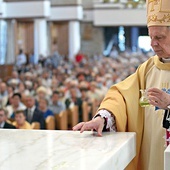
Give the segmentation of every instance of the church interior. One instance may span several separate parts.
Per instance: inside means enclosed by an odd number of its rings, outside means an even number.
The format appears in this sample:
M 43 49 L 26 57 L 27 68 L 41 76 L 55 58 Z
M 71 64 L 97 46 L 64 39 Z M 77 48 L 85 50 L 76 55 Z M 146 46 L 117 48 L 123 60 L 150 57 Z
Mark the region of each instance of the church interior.
M 136 134 L 133 132 L 124 132 L 112 135 L 113 132 L 107 132 L 103 134 L 103 138 L 98 138 L 96 133 L 91 131 L 87 131 L 82 134 L 72 131 L 72 128 L 80 122 L 86 122 L 92 120 L 96 114 L 101 103 L 110 87 L 124 80 L 136 72 L 139 66 L 156 54 L 151 46 L 151 40 L 148 33 L 146 14 L 147 13 L 146 0 L 0 0 L 0 149 L 2 153 L 0 160 L 0 170 L 95 170 L 124 170 L 122 169 L 136 170 L 127 167 L 134 158 L 136 154 Z M 164 170 L 169 170 L 170 146 L 165 153 L 165 166 Z M 164 85 L 168 87 L 169 83 Z M 152 0 L 148 1 L 152 4 Z

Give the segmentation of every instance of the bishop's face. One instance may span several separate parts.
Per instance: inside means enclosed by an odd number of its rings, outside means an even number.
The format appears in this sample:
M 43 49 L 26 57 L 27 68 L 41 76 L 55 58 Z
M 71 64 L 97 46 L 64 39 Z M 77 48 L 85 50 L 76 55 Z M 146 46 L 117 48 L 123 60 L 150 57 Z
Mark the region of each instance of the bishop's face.
M 170 58 L 170 27 L 162 26 L 150 26 L 148 29 L 149 35 L 151 39 L 151 45 L 154 51 L 158 56 L 160 58 L 166 58 L 164 59 Z

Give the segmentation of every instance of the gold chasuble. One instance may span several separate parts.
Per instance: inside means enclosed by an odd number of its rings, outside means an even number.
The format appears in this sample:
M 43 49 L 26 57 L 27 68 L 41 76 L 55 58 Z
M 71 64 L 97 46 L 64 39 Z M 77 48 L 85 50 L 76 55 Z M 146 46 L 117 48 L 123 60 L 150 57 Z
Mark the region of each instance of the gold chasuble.
M 139 105 L 139 100 L 141 96 L 140 89 L 146 89 L 151 87 L 155 87 L 161 89 L 168 90 L 170 83 L 170 63 L 164 63 L 159 60 L 158 56 L 154 56 L 139 66 L 135 73 L 130 76 L 123 81 L 117 84 L 112 86 L 108 91 L 99 108 L 99 109 L 105 109 L 111 112 L 115 116 L 117 129 L 118 132 L 136 132 L 137 137 L 136 146 L 136 156 L 129 165 L 126 169 L 129 170 L 163 170 L 165 144 L 165 139 L 163 138 L 165 134 L 165 130 L 162 126 L 162 122 L 164 110 L 150 106 L 143 108 Z

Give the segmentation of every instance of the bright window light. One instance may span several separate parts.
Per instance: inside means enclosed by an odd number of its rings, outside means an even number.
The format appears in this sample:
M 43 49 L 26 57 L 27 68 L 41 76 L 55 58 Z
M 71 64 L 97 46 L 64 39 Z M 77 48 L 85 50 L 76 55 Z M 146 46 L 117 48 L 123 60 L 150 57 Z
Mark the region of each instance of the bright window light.
M 152 49 L 150 44 L 151 42 L 151 40 L 149 36 L 139 36 L 138 38 L 138 42 L 139 48 L 144 50 L 145 51 L 150 51 Z

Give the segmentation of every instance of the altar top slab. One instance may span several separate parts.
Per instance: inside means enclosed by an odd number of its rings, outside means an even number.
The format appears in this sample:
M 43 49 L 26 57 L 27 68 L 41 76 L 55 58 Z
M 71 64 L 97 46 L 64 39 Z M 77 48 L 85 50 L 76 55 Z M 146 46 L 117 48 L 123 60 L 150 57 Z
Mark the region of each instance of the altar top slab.
M 118 133 L 112 132 L 107 132 L 103 133 L 103 137 L 97 137 L 95 132 L 87 131 L 83 133 L 71 131 L 61 131 L 39 130 L 8 130 L 2 129 L 0 132 L 0 170 L 10 170 L 14 169 L 21 170 L 101 170 L 112 169 L 117 170 L 124 169 L 135 156 L 136 150 L 135 133 L 128 133 L 122 132 Z

